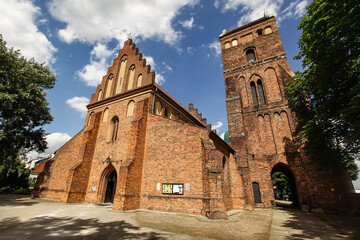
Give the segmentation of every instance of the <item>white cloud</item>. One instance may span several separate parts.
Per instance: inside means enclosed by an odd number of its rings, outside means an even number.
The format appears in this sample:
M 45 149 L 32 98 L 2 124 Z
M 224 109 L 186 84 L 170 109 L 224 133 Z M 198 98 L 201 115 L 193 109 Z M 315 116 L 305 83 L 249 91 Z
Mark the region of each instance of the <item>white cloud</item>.
M 178 22 L 185 28 L 190 29 L 194 27 L 195 26 L 194 22 L 194 18 L 192 16 L 189 20 L 181 21 Z
M 146 63 L 150 65 L 153 70 L 157 69 L 156 68 L 155 62 L 153 58 L 154 57 L 149 56 L 145 56 L 145 55 L 142 57 L 146 59 Z
M 91 100 L 85 97 L 73 97 L 73 98 L 66 100 L 66 103 L 72 108 L 81 113 L 81 117 L 84 118 L 86 116 L 87 110 L 86 105 L 89 104 L 90 101 Z
M 0 13 L 1 18 L 0 25 L 0 32 L 3 36 L 4 40 L 9 44 L 7 45 L 21 50 L 22 55 L 29 59 L 33 57 L 36 61 L 41 62 L 47 61 L 47 66 L 55 62 L 54 54 L 57 50 L 42 32 L 41 33 L 35 23 L 44 24 L 43 19 L 36 20 L 41 16 L 40 8 L 34 5 L 32 0 L 1 0 Z
M 220 4 L 220 0 L 215 0 L 214 2 L 214 6 L 215 8 L 219 8 Z
M 97 43 L 94 47 L 90 54 L 90 63 L 85 66 L 80 70 L 76 72 L 76 73 L 80 79 L 86 83 L 86 85 L 90 86 L 94 86 L 94 87 L 101 83 L 102 79 L 103 76 L 106 75 L 108 66 L 110 65 L 109 58 L 110 57 L 114 55 L 115 51 L 108 50 L 105 44 Z
M 291 1 L 288 6 L 284 6 L 284 0 L 225 0 L 222 8 L 222 12 L 226 12 L 232 10 L 237 10 L 240 8 L 242 13 L 244 13 L 238 22 L 239 26 L 255 20 L 264 16 L 264 11 L 265 11 L 276 16 L 279 22 L 286 18 L 290 18 L 299 17 L 303 15 L 308 4 L 308 0 L 303 0 Z M 217 0 L 216 2 L 220 4 Z M 280 9 L 284 8 L 284 10 Z
M 213 42 L 208 45 L 208 46 L 213 54 L 218 57 L 219 55 L 220 57 L 221 52 L 221 48 L 220 44 L 218 40 L 214 40 Z M 208 56 L 209 57 L 210 57 L 209 53 Z
M 52 154 L 57 150 L 64 144 L 72 138 L 67 134 L 65 133 L 54 132 L 56 133 L 52 133 L 45 136 L 45 138 L 48 144 L 48 148 L 46 149 L 44 153 L 40 153 L 33 151 L 29 152 L 27 155 L 27 156 L 32 158 L 33 159 L 38 157 L 39 156 L 43 157 L 49 154 Z
M 162 62 L 163 66 L 164 67 L 166 72 L 172 72 L 173 71 L 172 67 L 167 64 L 168 63 Z
M 166 80 L 165 79 L 163 75 L 159 73 L 157 73 L 155 78 L 155 82 L 160 85 L 164 84 Z
M 214 125 L 212 126 L 212 130 L 214 130 L 219 131 L 219 130 L 223 125 L 224 124 L 220 121 L 219 121 Z
M 49 5 L 49 13 L 56 19 L 66 24 L 66 26 L 58 31 L 59 37 L 65 42 L 70 43 L 76 40 L 90 43 L 101 42 L 107 42 L 113 39 L 124 42 L 130 36 L 135 39 L 143 39 L 154 38 L 174 46 L 180 40 L 182 36 L 181 32 L 176 31 L 172 26 L 172 21 L 180 12 L 184 6 L 193 7 L 200 1 L 196 0 L 151 0 L 147 1 L 141 0 L 124 1 L 108 0 L 101 1 L 95 0 L 52 0 Z

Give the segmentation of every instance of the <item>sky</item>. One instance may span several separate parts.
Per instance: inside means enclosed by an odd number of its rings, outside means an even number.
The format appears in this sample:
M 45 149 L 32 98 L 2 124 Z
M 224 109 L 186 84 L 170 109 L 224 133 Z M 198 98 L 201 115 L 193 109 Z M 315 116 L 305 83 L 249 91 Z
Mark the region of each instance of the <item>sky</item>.
M 311 0 L 147 0 L 50 0 L 0 0 L 0 33 L 9 46 L 20 50 L 23 55 L 28 58 L 34 57 L 36 61 L 46 63 L 57 77 L 56 87 L 47 91 L 47 98 L 54 119 L 51 124 L 44 126 L 49 148 L 45 153 L 52 153 L 83 128 L 87 111 L 86 107 L 102 78 L 126 40 L 131 38 L 156 74 L 156 82 L 160 85 L 185 107 L 192 103 L 220 135 L 227 130 L 224 80 L 219 40 L 219 35 L 223 29 L 229 30 L 263 17 L 265 11 L 275 15 L 280 34 L 292 71 L 302 70 L 301 60 L 293 60 L 298 52 L 297 41 L 301 33 L 297 28 L 302 16 L 306 11 L 306 7 Z M 39 154 L 32 152 L 30 156 L 35 157 Z

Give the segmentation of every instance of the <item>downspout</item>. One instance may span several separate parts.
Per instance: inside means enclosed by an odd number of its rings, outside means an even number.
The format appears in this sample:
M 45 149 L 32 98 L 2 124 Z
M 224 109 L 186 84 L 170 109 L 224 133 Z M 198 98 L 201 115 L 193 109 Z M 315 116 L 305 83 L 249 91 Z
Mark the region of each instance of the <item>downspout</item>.
M 153 96 L 152 112 L 154 115 L 155 111 L 155 107 L 154 109 L 155 105 L 155 95 L 157 91 L 157 87 L 158 86 L 154 85 L 155 86 L 155 90 Z

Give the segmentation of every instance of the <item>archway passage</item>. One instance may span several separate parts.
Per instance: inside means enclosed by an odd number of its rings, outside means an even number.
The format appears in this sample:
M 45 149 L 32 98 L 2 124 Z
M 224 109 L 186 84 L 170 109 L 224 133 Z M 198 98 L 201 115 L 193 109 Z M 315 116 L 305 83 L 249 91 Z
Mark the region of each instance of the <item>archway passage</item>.
M 287 165 L 282 163 L 277 163 L 273 168 L 271 172 L 271 177 L 273 185 L 274 195 L 275 201 L 277 206 L 283 206 L 281 207 L 290 206 L 298 206 L 298 195 L 295 178 L 292 172 Z
M 105 195 L 105 201 L 104 199 L 105 204 L 107 202 L 113 203 L 114 196 L 116 189 L 117 175 L 115 170 L 113 170 L 110 174 L 108 178 L 107 183 Z

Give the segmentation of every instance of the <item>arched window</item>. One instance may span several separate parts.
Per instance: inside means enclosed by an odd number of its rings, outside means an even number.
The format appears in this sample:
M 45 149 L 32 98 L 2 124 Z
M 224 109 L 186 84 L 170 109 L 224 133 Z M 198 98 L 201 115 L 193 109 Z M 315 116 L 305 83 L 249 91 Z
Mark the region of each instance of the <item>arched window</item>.
M 160 101 L 157 101 L 155 105 L 155 114 L 157 115 L 161 115 L 161 112 L 162 106 Z
M 98 96 L 97 101 L 100 101 L 102 97 L 102 89 L 100 89 L 98 93 Z
M 232 42 L 232 46 L 237 46 L 238 44 L 238 43 L 237 39 L 233 39 Z
M 254 201 L 256 203 L 260 203 L 262 202 L 261 199 L 260 187 L 258 183 L 257 182 L 253 182 L 252 185 L 253 189 Z
M 109 113 L 109 109 L 107 108 L 106 108 L 103 113 L 103 122 L 107 122 Z
M 231 47 L 230 42 L 226 42 L 225 45 L 225 49 L 227 49 Z
M 113 142 L 117 139 L 117 135 L 119 123 L 119 120 L 117 116 L 114 116 L 111 120 L 109 126 L 108 133 L 107 142 Z
M 256 60 L 255 55 L 254 49 L 250 49 L 246 51 L 246 57 L 248 62 L 252 62 Z
M 133 88 L 134 81 L 135 71 L 135 65 L 132 65 L 129 70 L 130 70 L 128 81 L 127 91 L 128 90 L 129 90 Z
M 257 31 L 258 36 L 261 37 L 263 35 L 263 31 L 261 29 Z
M 256 86 L 254 82 L 252 82 L 250 83 L 252 98 L 253 98 L 253 102 L 254 106 L 258 106 L 259 105 L 258 102 L 258 98 L 257 93 Z
M 264 93 L 262 82 L 260 79 L 257 82 L 257 88 L 260 100 L 260 104 L 263 105 L 267 104 L 266 103 Z
M 110 96 L 112 87 L 113 80 L 113 76 L 112 74 L 108 77 L 106 90 L 105 97 L 106 98 Z
M 128 117 L 133 115 L 134 111 L 134 104 L 135 106 L 134 101 L 130 101 L 128 104 L 127 108 L 127 112 L 126 116 Z

